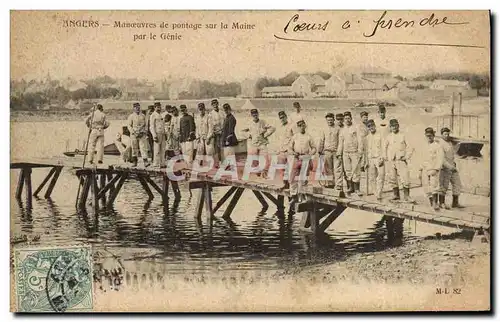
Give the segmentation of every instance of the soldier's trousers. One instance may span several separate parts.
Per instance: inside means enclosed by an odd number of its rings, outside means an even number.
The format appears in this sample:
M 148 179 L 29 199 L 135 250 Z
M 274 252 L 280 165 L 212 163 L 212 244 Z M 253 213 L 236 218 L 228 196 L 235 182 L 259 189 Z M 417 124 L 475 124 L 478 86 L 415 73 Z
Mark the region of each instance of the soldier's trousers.
M 440 171 L 435 171 L 437 172 L 433 175 L 431 174 L 431 170 L 425 170 L 424 168 L 422 175 L 422 182 L 424 190 L 427 196 L 430 197 L 434 194 L 438 194 L 440 191 Z
M 88 152 L 89 154 L 89 161 L 93 163 L 94 157 L 95 152 L 96 154 L 96 148 L 97 150 L 97 161 L 101 161 L 103 160 L 104 148 L 104 131 L 100 129 L 92 129 L 89 139 L 89 144 L 90 148 Z
M 134 135 L 130 135 L 130 139 L 132 148 L 132 156 L 134 157 L 138 157 L 140 152 L 141 157 L 144 159 L 148 158 L 148 143 L 147 134 L 146 136 L 145 134 L 140 137 L 138 137 Z
M 403 188 L 410 188 L 409 169 L 406 161 L 397 160 L 395 161 L 389 161 L 387 165 L 386 171 L 388 171 L 389 177 L 388 182 L 392 188 L 399 188 L 398 180 L 398 176 L 401 184 Z
M 375 186 L 375 196 L 378 198 L 382 198 L 382 194 L 384 185 L 385 177 L 385 164 L 382 164 L 382 166 L 379 166 L 379 158 L 372 158 L 367 160 L 368 166 L 367 174 L 369 177 L 369 181 L 371 187 Z
M 324 155 L 325 168 L 324 171 L 326 176 L 332 176 L 333 180 L 326 182 L 330 186 L 335 186 L 339 190 L 343 190 L 343 176 L 342 161 L 340 157 L 338 159 L 336 156 L 336 152 L 326 151 L 325 150 Z
M 165 155 L 166 141 L 165 134 L 163 133 L 158 133 L 157 138 L 158 143 L 153 141 L 153 165 L 158 167 L 161 166 L 165 165 Z
M 343 155 L 343 164 L 347 179 L 348 180 L 355 182 L 360 182 L 360 168 L 361 166 L 360 161 L 361 154 L 357 152 L 344 152 Z
M 188 141 L 184 142 L 181 142 L 181 149 L 183 157 L 186 162 L 188 166 L 192 166 L 191 165 L 193 161 L 194 141 Z
M 461 182 L 460 178 L 459 173 L 458 171 L 453 172 L 452 170 L 448 169 L 441 169 L 440 174 L 440 192 L 444 195 L 447 191 L 450 183 L 451 181 L 452 187 L 452 195 L 459 195 L 461 192 Z

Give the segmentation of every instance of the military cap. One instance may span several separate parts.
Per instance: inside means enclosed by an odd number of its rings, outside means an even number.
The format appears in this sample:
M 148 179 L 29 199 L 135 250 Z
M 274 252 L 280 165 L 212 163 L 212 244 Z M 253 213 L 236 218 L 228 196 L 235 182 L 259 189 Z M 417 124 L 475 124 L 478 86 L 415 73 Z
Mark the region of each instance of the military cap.
M 303 123 L 304 125 L 305 123 L 306 122 L 302 119 L 299 120 L 295 123 L 298 125 L 299 125 Z
M 338 120 L 342 120 L 344 118 L 344 114 L 343 113 L 340 113 L 336 114 L 336 119 Z
M 361 113 L 360 111 L 360 116 L 363 117 L 364 116 L 368 116 L 368 112 L 364 111 L 362 111 Z
M 211 102 L 211 104 L 218 103 L 218 100 L 216 99 L 212 99 Z
M 158 101 L 154 103 L 155 108 L 157 106 L 161 106 L 161 102 Z
M 280 118 L 286 116 L 287 116 L 285 112 L 283 111 L 279 111 L 278 114 L 279 119 Z
M 182 109 L 187 109 L 187 106 L 185 104 L 181 104 L 179 108 Z
M 442 128 L 440 132 L 441 132 L 442 135 L 444 132 L 451 132 L 451 130 L 449 128 L 445 127 L 443 128 Z
M 133 103 L 133 107 L 135 108 L 136 107 L 140 107 L 140 103 L 136 102 L 137 103 Z
M 199 102 L 201 103 L 198 103 L 198 108 L 205 108 L 205 104 L 203 102 Z
M 251 109 L 250 114 L 258 114 L 258 110 L 256 109 Z
M 382 104 L 379 104 L 378 107 L 379 112 L 384 112 L 386 111 L 386 107 Z
M 334 114 L 332 113 L 327 113 L 325 117 L 326 118 L 335 118 Z
M 103 109 L 103 105 L 101 104 L 97 104 L 97 109 L 102 110 Z
M 295 107 L 300 106 L 299 102 L 294 102 L 293 105 Z
M 391 119 L 389 122 L 389 124 L 390 126 L 394 125 L 398 125 L 399 123 L 397 119 Z
M 224 109 L 230 109 L 231 108 L 229 104 L 228 103 L 224 103 L 223 106 Z
M 426 135 L 428 134 L 432 134 L 434 135 L 435 133 L 433 128 L 432 127 L 428 127 L 425 129 L 425 133 Z
M 375 121 L 373 119 L 369 119 L 366 123 L 366 126 L 375 125 Z
M 345 112 L 344 113 L 344 117 L 347 116 L 353 117 L 352 116 L 351 112 L 347 111 Z

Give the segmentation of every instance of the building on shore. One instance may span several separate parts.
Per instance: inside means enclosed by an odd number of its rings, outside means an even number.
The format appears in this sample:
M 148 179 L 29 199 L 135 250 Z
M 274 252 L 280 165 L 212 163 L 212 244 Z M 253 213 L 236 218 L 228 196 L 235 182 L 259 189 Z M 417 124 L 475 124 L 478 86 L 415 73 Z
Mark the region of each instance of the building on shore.
M 293 91 L 292 86 L 272 86 L 270 87 L 264 87 L 261 92 L 261 96 L 264 97 L 272 98 L 281 97 L 291 97 L 300 96 Z

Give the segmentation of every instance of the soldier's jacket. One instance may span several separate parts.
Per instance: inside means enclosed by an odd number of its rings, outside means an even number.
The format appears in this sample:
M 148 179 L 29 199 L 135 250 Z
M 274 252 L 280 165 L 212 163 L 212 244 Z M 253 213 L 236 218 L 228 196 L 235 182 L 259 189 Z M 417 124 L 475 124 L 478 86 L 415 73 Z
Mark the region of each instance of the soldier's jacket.
M 128 118 L 127 123 L 128 129 L 131 134 L 132 135 L 139 136 L 146 135 L 147 133 L 146 123 L 146 119 L 145 115 L 141 113 L 137 114 L 136 113 L 132 113 Z
M 328 126 L 328 129 L 324 130 L 322 134 L 319 141 L 318 148 L 318 152 L 322 152 L 326 151 L 333 152 L 337 152 L 339 145 L 339 136 L 341 128 L 337 126 Z
M 408 160 L 412 157 L 413 150 L 408 143 L 406 139 L 405 135 L 400 132 L 396 133 L 390 133 L 386 138 L 385 144 L 386 158 L 391 161 L 405 159 L 403 160 Z
M 149 123 L 149 127 L 151 134 L 155 137 L 159 135 L 163 135 L 165 132 L 165 126 L 162 115 L 156 111 L 151 114 Z
M 421 169 L 426 170 L 439 170 L 443 167 L 444 153 L 442 146 L 438 142 L 434 141 L 433 143 L 427 144 L 423 153 L 423 161 L 421 165 Z
M 212 110 L 208 113 L 209 121 L 211 123 L 212 129 L 213 134 L 221 134 L 225 116 L 224 112 Z
M 296 126 L 295 126 L 289 122 L 285 125 L 283 125 L 279 128 L 281 129 L 279 134 L 280 134 L 279 140 L 280 144 L 279 152 L 286 152 L 290 149 L 291 141 L 294 135 L 296 130 Z
M 105 114 L 99 110 L 95 110 L 94 113 L 93 119 L 92 120 L 92 115 L 89 115 L 86 120 L 86 123 L 87 127 L 93 126 L 92 127 L 92 129 L 102 130 L 107 128 L 108 126 L 109 128 L 109 123 L 106 118 Z
M 206 139 L 210 137 L 212 137 L 212 126 L 208 114 L 203 115 L 205 116 L 197 115 L 195 119 L 196 131 L 196 136 L 197 138 Z
M 339 146 L 337 152 L 338 154 L 346 152 L 349 153 L 362 153 L 364 148 L 363 143 L 363 137 L 356 126 L 353 125 L 349 126 L 345 125 L 339 132 Z
M 374 134 L 370 133 L 366 136 L 366 149 L 367 157 L 368 159 L 381 158 L 385 158 L 384 149 L 384 143 L 382 134 L 378 131 L 377 130 Z
M 439 143 L 443 149 L 444 158 L 443 159 L 443 167 L 449 169 L 455 169 L 455 150 L 453 146 L 452 142 L 448 142 L 444 140 L 439 140 L 438 144 Z

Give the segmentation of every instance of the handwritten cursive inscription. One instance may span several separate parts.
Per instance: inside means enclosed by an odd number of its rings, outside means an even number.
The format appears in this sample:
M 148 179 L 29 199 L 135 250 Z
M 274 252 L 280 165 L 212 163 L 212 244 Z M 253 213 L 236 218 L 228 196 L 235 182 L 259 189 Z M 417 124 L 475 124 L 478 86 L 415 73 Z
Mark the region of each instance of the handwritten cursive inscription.
M 468 22 L 454 22 L 448 21 L 448 17 L 446 16 L 439 18 L 432 12 L 429 16 L 423 18 L 418 21 L 412 20 L 405 20 L 401 18 L 393 19 L 386 19 L 387 11 L 384 11 L 378 20 L 372 20 L 375 24 L 371 29 L 371 34 L 363 33 L 363 36 L 368 38 L 372 37 L 376 34 L 379 29 L 384 29 L 389 30 L 392 28 L 407 28 L 419 26 L 424 27 L 428 26 L 433 27 L 443 24 L 448 25 L 455 25 L 468 24 Z
M 303 31 L 317 30 L 322 31 L 326 31 L 328 27 L 329 21 L 324 22 L 320 23 L 315 22 L 315 23 L 306 22 L 296 23 L 299 19 L 299 14 L 294 14 L 296 15 L 293 15 L 284 28 L 284 32 L 288 34 L 288 31 L 298 32 Z

